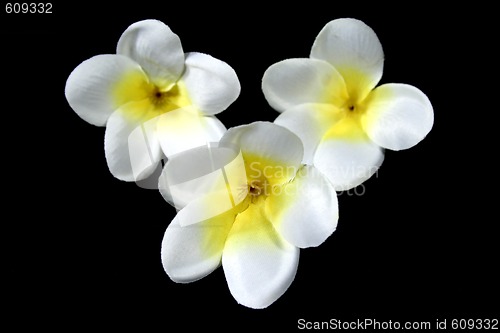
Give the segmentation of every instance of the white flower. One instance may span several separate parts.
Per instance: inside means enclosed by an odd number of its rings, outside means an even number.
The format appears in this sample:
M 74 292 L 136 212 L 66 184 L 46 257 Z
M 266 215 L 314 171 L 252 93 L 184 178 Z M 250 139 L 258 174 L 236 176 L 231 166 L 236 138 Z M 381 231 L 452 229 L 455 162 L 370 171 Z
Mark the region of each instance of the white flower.
M 106 126 L 105 139 L 105 155 L 111 173 L 117 178 L 127 181 L 133 181 L 145 178 L 155 170 L 164 153 L 167 157 L 178 152 L 205 144 L 211 141 L 218 141 L 226 129 L 222 123 L 213 115 L 225 110 L 239 95 L 240 85 L 235 72 L 229 65 L 208 55 L 200 53 L 184 53 L 179 38 L 162 22 L 154 20 L 145 20 L 133 24 L 127 28 L 118 41 L 117 54 L 109 55 L 97 55 L 81 63 L 70 75 L 66 83 L 65 94 L 70 105 L 81 118 L 94 125 Z
M 271 106 L 282 113 L 274 122 L 289 129 L 300 137 L 305 145 L 304 163 L 313 164 L 331 180 L 337 190 L 344 190 L 357 186 L 374 174 L 384 159 L 383 148 L 398 150 L 410 148 L 422 140 L 432 128 L 434 118 L 432 105 L 426 95 L 413 86 L 402 84 L 386 84 L 376 87 L 382 75 L 384 58 L 382 47 L 374 31 L 363 22 L 353 19 L 337 19 L 328 23 L 318 35 L 313 45 L 309 59 L 289 59 L 272 65 L 264 74 L 262 88 L 266 98 Z
M 288 130 L 272 123 L 258 122 L 252 124 L 229 129 L 217 147 L 202 147 L 176 155 L 167 162 L 160 178 L 160 191 L 169 202 L 181 209 L 166 230 L 162 245 L 162 261 L 165 271 L 173 281 L 184 283 L 195 281 L 209 274 L 221 264 L 230 290 L 236 301 L 250 308 L 265 308 L 279 298 L 287 289 L 294 279 L 299 259 L 299 248 L 317 246 L 326 240 L 336 228 L 338 217 L 338 208 L 336 192 L 330 182 L 312 166 L 302 165 L 303 148 L 299 138 Z

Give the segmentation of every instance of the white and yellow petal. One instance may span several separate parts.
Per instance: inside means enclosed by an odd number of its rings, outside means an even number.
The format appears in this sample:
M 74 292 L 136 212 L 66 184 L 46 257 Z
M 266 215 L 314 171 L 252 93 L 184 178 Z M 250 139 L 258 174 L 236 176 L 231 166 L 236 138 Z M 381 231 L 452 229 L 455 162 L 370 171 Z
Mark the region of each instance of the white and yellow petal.
M 183 151 L 203 146 L 207 146 L 211 143 L 218 142 L 226 131 L 225 126 L 216 117 L 210 116 L 205 116 L 199 112 L 196 108 L 188 106 L 170 111 L 162 114 L 158 116 L 157 126 L 158 136 L 164 153 L 168 158 Z
M 302 162 L 304 149 L 300 138 L 287 129 L 272 123 L 266 122 L 256 122 L 251 124 L 235 127 L 228 130 L 221 140 L 221 145 L 232 145 L 238 147 L 241 151 L 246 164 L 247 177 L 251 180 L 260 180 L 266 178 L 270 185 L 281 184 L 287 182 L 294 177 Z
M 434 120 L 434 116 L 432 104 L 424 93 L 414 86 L 403 84 L 385 84 L 375 89 L 370 95 L 367 109 L 362 118 L 362 122 L 364 129 L 370 138 L 377 144 L 385 148 L 393 150 L 400 150 L 412 147 L 422 140 L 429 133 L 432 128 Z
M 75 112 L 84 120 L 94 125 L 100 126 L 104 126 L 112 113 L 122 105 L 131 101 L 137 101 L 146 98 L 148 90 L 147 77 L 138 64 L 132 60 L 124 56 L 116 55 L 98 55 L 83 62 L 73 70 L 66 82 L 65 93 L 68 102 Z
M 347 190 L 355 187 L 361 184 L 375 174 L 382 163 L 384 159 L 384 153 L 382 148 L 367 137 L 362 135 L 351 137 L 340 137 L 335 133 L 326 135 L 318 146 L 315 154 L 313 163 L 329 180 L 337 191 Z
M 241 90 L 239 80 L 234 70 L 226 63 L 203 53 L 202 53 L 192 52 L 186 54 L 186 58 L 185 62 L 186 68 L 184 73 L 181 79 L 185 85 L 191 101 L 202 113 L 210 115 L 216 114 L 223 111 L 237 99 Z
M 154 120 L 144 123 L 137 123 L 130 121 L 127 116 L 127 108 L 140 108 L 137 103 L 131 102 L 118 110 L 112 114 L 107 123 L 105 134 L 105 154 L 107 163 L 110 171 L 116 178 L 126 181 L 136 181 L 144 179 L 154 172 L 160 160 L 163 156 L 158 138 L 156 134 L 156 124 Z
M 242 213 L 238 214 L 226 241 L 222 257 L 222 264 L 226 279 L 231 293 L 238 303 L 251 308 L 266 308 L 284 294 L 295 278 L 299 257 L 299 249 L 286 241 L 277 233 L 273 226 L 265 217 L 263 211 L 263 205 L 252 204 Z
M 222 254 L 227 236 L 234 220 L 234 214 L 228 213 L 205 221 L 184 226 L 180 225 L 178 215 L 168 226 L 163 239 L 161 253 L 162 262 L 164 269 L 170 278 L 175 282 L 184 283 L 195 281 L 204 277 L 220 266 Z
M 338 220 L 338 204 L 336 191 L 328 179 L 313 166 L 304 166 L 297 174 L 293 181 L 275 190 L 265 201 L 266 215 L 272 223 L 280 235 L 290 243 L 300 248 L 306 248 L 320 245 L 335 231 Z
M 341 106 L 347 98 L 347 92 L 343 77 L 339 73 L 335 68 L 325 61 L 316 59 L 288 59 L 277 63 L 269 67 L 264 74 L 262 81 L 262 89 L 265 97 L 270 105 L 280 113 L 292 107 L 305 103 L 327 103 Z
M 176 82 L 179 78 L 184 70 L 184 65 L 185 57 L 179 37 L 165 24 L 156 20 L 144 20 L 135 23 L 127 28 L 120 38 L 117 47 L 117 53 L 128 57 L 136 61 L 144 70 L 155 84 L 162 87 L 167 88 Z
M 235 206 L 239 204 L 245 199 L 248 192 L 244 162 L 240 151 L 231 147 L 220 147 L 216 145 L 210 145 L 188 150 L 171 157 L 166 164 L 159 179 L 159 189 L 165 200 L 178 209 L 182 209 L 190 203 L 198 201 L 198 205 L 206 204 L 210 207 L 205 211 L 200 209 L 199 214 L 205 215 L 201 220 L 214 216 L 221 212 L 212 213 L 216 210 L 226 210 L 225 206 Z M 211 195 L 218 193 L 220 203 L 211 202 Z M 186 218 L 185 220 L 200 221 L 200 218 Z
M 328 131 L 335 123 L 339 121 L 342 115 L 336 107 L 330 104 L 319 104 L 310 103 L 299 105 L 291 108 L 279 115 L 273 123 L 287 128 L 299 137 L 303 143 L 304 151 L 303 164 L 312 164 L 316 149 L 322 139 Z
M 313 45 L 310 56 L 311 58 L 324 60 L 332 64 L 345 79 L 350 97 L 354 100 L 359 102 L 364 99 L 380 80 L 383 71 L 384 53 L 380 42 L 376 34 L 371 28 L 361 21 L 349 18 L 331 20 L 321 31 L 318 35 Z

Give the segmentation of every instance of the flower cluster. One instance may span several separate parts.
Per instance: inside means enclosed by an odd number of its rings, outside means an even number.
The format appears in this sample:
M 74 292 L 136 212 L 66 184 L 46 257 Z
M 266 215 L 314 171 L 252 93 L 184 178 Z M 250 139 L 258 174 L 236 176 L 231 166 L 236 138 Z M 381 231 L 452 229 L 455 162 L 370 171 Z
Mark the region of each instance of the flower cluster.
M 222 266 L 231 293 L 237 302 L 251 308 L 265 308 L 278 299 L 293 282 L 298 265 L 299 249 L 319 246 L 335 231 L 339 215 L 336 191 L 351 189 L 371 177 L 382 164 L 385 149 L 398 150 L 410 148 L 423 139 L 433 127 L 433 108 L 426 95 L 413 86 L 402 84 L 377 85 L 382 76 L 384 57 L 381 45 L 374 31 L 361 21 L 353 19 L 338 19 L 327 23 L 314 42 L 309 58 L 284 60 L 271 66 L 263 75 L 262 90 L 271 107 L 281 113 L 274 122 L 258 122 L 227 129 L 214 115 L 229 107 L 239 97 L 240 85 L 236 73 L 227 63 L 202 53 L 184 53 L 179 37 L 160 21 L 146 20 L 132 24 L 119 38 L 116 54 L 95 56 L 83 62 L 68 76 L 65 92 L 68 103 L 81 118 L 94 125 L 105 126 L 105 156 L 111 175 L 125 181 L 138 181 L 151 176 L 163 158 L 167 161 L 158 179 L 159 193 L 179 211 L 167 228 L 162 243 L 161 258 L 165 271 L 173 281 L 183 283 L 198 280 Z

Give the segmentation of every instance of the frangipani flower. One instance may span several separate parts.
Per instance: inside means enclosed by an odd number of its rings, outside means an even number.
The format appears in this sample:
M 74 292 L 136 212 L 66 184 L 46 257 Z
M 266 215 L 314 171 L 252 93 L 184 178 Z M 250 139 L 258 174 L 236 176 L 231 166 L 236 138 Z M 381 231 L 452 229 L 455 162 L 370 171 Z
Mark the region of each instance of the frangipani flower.
M 105 139 L 105 155 L 111 173 L 117 178 L 127 181 L 140 180 L 150 175 L 156 168 L 164 153 L 168 155 L 218 140 L 226 130 L 224 126 L 214 115 L 226 109 L 239 96 L 240 86 L 236 73 L 229 65 L 208 55 L 194 52 L 185 54 L 178 36 L 172 32 L 168 26 L 157 20 L 145 20 L 133 24 L 127 28 L 118 41 L 117 54 L 97 55 L 81 63 L 70 75 L 66 83 L 65 94 L 70 105 L 81 118 L 94 125 L 106 126 Z
M 302 59 L 288 59 L 273 65 L 264 73 L 262 87 L 265 97 L 273 108 L 282 113 L 274 122 L 289 129 L 302 139 L 305 151 L 304 163 L 313 164 L 331 180 L 337 190 L 344 190 L 357 186 L 374 174 L 384 159 L 383 148 L 398 150 L 410 148 L 422 140 L 432 128 L 434 118 L 432 105 L 425 94 L 413 86 L 404 84 L 386 84 L 376 87 L 382 75 L 384 59 L 382 47 L 374 31 L 361 21 L 353 19 L 337 19 L 328 23 L 317 36 L 311 51 L 310 58 Z
M 185 283 L 200 279 L 212 272 L 221 264 L 230 290 L 236 301 L 250 308 L 265 308 L 279 298 L 287 289 L 294 279 L 299 259 L 299 248 L 321 245 L 336 228 L 338 217 L 338 209 L 336 192 L 330 182 L 312 166 L 302 165 L 303 148 L 299 138 L 288 130 L 272 123 L 259 122 L 229 129 L 216 147 L 200 147 L 174 156 L 166 164 L 160 179 L 160 190 L 167 201 L 181 209 L 166 230 L 162 245 L 162 261 L 165 271 L 173 281 Z

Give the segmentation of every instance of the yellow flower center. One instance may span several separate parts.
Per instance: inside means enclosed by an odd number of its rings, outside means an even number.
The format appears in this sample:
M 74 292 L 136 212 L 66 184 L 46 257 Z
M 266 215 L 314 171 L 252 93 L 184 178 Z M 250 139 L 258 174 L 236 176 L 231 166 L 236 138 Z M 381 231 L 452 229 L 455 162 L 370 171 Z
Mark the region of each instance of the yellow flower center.
M 362 119 L 368 107 L 371 93 L 368 87 L 368 78 L 364 77 L 362 73 L 352 71 L 344 71 L 346 86 L 339 85 L 338 82 L 334 82 L 326 88 L 325 93 L 331 104 L 335 106 L 332 116 L 336 120 L 334 124 L 328 131 L 326 135 L 329 137 L 334 137 L 339 139 L 360 140 L 365 139 L 366 135 L 361 124 Z
M 269 194 L 269 183 L 265 177 L 264 177 L 260 179 L 249 179 L 248 182 L 248 199 L 249 199 L 251 203 L 256 203 L 260 200 L 263 199 L 265 200 Z
M 192 105 L 188 95 L 187 90 L 182 81 L 168 84 L 166 83 L 159 86 L 153 83 L 142 71 L 136 70 L 123 75 L 121 79 L 116 83 L 112 89 L 112 94 L 114 106 L 121 109 L 125 116 L 132 121 L 139 121 L 144 122 L 165 113 L 187 106 Z
M 189 105 L 189 99 L 187 99 L 187 93 L 185 89 L 181 89 L 180 83 L 176 83 L 167 90 L 163 90 L 157 86 L 153 86 L 149 94 L 149 98 L 151 103 L 158 112 L 163 113 L 171 111 L 175 109 Z
M 257 180 L 253 181 L 251 181 L 249 185 L 248 184 L 249 190 L 249 195 L 256 197 L 257 197 L 263 193 L 265 188 L 264 189 L 264 184 L 261 183 L 261 181 Z
M 247 185 L 248 193 L 247 198 L 250 203 L 257 203 L 278 191 L 281 186 L 286 183 L 295 176 L 297 169 L 292 166 L 288 166 L 284 163 L 274 159 L 255 154 L 243 153 L 243 157 L 245 162 L 245 168 L 247 180 Z

